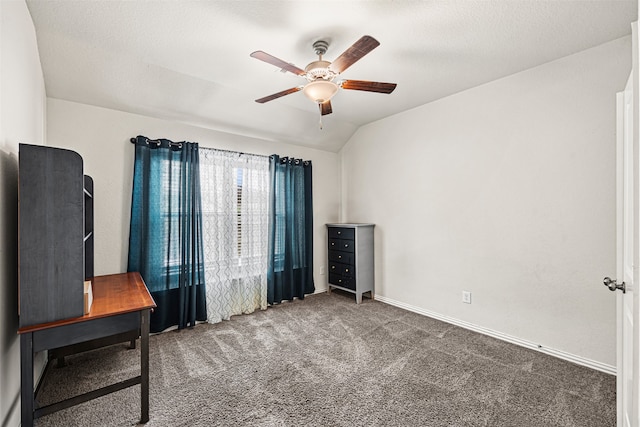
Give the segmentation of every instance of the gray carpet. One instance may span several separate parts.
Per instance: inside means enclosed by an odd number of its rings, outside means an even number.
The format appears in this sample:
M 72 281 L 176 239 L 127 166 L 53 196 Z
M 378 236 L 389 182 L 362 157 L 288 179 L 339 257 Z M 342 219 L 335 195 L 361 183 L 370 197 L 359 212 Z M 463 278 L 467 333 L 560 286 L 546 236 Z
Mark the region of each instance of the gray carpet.
M 149 427 L 168 426 L 546 426 L 598 427 L 615 426 L 616 417 L 614 377 L 369 299 L 357 306 L 352 295 L 334 292 L 314 296 L 214 325 L 203 324 L 191 329 L 152 336 L 150 342 L 151 398 Z M 139 372 L 139 353 L 121 344 L 69 357 L 67 367 L 51 369 L 44 384 L 41 403 L 46 403 L 135 375 Z M 36 426 L 132 426 L 139 420 L 139 385 L 36 420 Z

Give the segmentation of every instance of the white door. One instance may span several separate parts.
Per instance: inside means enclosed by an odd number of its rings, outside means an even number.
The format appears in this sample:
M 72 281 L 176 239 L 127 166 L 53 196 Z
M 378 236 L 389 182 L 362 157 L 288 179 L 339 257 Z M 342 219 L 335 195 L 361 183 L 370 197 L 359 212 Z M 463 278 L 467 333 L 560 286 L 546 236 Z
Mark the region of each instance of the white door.
M 640 283 L 638 279 L 638 255 L 640 255 L 638 234 L 640 230 L 638 202 L 639 179 L 638 120 L 637 114 L 638 108 L 638 60 L 637 25 L 633 23 L 633 69 L 624 92 L 617 93 L 617 258 L 617 280 L 605 278 L 605 284 L 612 290 L 618 290 L 617 301 L 617 410 L 619 427 L 640 427 L 640 365 L 640 323 L 638 294 L 635 290 L 635 283 Z

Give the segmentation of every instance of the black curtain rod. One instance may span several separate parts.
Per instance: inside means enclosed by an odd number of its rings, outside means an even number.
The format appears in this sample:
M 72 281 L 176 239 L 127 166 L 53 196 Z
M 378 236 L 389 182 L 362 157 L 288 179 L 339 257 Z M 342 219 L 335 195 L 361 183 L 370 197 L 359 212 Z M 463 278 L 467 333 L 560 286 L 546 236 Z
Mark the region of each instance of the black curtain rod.
M 271 158 L 273 155 L 261 155 L 257 154 L 240 152 L 231 150 L 227 150 L 215 148 L 203 147 L 199 147 L 202 149 L 209 149 L 224 152 L 236 154 L 241 155 L 247 155 L 261 157 L 267 157 Z M 159 146 L 161 144 L 161 140 L 152 140 L 144 137 L 147 144 L 151 143 L 155 143 Z M 172 146 L 176 146 L 181 148 L 183 142 L 174 142 L 169 140 L 165 140 Z M 130 143 L 134 144 L 137 142 L 137 138 L 132 138 L 130 138 Z
M 162 140 L 161 139 L 155 140 L 146 138 L 146 137 L 141 136 L 139 137 L 145 138 L 145 142 L 150 143 L 161 143 Z M 137 137 L 132 137 L 131 139 L 130 137 L 130 142 L 134 144 L 137 142 Z M 175 144 L 179 143 L 181 142 L 177 142 L 177 143 L 170 140 L 164 139 L 170 143 Z
M 186 141 L 178 142 L 172 142 L 174 141 L 163 139 L 168 143 L 170 147 L 178 148 L 181 149 L 184 142 Z M 156 140 L 149 139 L 145 137 L 140 136 L 140 137 L 145 139 L 146 144 L 148 145 L 152 143 L 156 144 L 156 146 L 160 146 L 163 140 L 160 139 Z M 137 142 L 137 138 L 130 138 L 130 142 L 134 144 Z
M 208 149 L 223 152 L 231 153 L 240 155 L 244 155 L 262 157 L 273 157 L 270 155 L 264 155 L 249 153 L 240 152 L 232 150 L 228 150 L 215 148 L 205 147 L 201 147 L 201 149 Z
M 274 155 L 262 155 L 221 149 L 205 147 L 201 147 L 201 148 L 236 154 L 241 155 L 247 155 L 252 156 L 273 158 Z M 279 158 L 281 163 L 291 162 L 302 163 L 308 165 L 310 161 L 301 159 L 297 159 L 293 157 L 284 156 Z M 172 147 L 182 148 L 183 142 L 175 142 L 165 139 L 169 144 Z M 145 137 L 144 136 L 146 144 L 154 143 L 160 146 L 162 140 L 151 140 Z M 130 142 L 134 144 L 137 142 L 137 138 L 130 138 Z

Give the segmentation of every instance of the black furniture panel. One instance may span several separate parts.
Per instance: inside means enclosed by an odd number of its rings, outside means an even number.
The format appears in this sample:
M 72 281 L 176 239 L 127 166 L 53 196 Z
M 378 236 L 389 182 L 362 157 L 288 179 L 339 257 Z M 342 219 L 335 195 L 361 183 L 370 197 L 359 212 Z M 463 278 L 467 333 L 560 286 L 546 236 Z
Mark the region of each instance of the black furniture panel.
M 91 264 L 90 272 L 93 276 L 93 248 L 91 240 L 90 262 L 85 256 L 85 236 L 89 227 L 92 232 L 93 218 L 91 207 L 91 220 L 86 223 L 85 210 L 86 203 L 84 185 L 86 181 L 83 171 L 83 161 L 80 155 L 70 150 L 36 145 L 20 144 L 19 149 L 19 322 L 20 327 L 82 316 L 84 312 L 83 282 L 86 276 L 85 264 Z
M 93 180 L 90 176 L 84 175 L 84 219 L 85 223 L 84 234 L 85 270 L 85 280 L 90 280 L 94 275 L 94 205 L 93 201 L 94 193 L 94 187 Z
M 39 330 L 33 332 L 32 343 L 34 352 L 61 347 L 61 342 L 66 346 L 89 341 L 104 337 L 126 332 L 138 327 L 140 323 L 140 312 L 132 312 L 114 316 L 96 319 L 91 322 L 82 322 L 65 325 L 54 328 Z

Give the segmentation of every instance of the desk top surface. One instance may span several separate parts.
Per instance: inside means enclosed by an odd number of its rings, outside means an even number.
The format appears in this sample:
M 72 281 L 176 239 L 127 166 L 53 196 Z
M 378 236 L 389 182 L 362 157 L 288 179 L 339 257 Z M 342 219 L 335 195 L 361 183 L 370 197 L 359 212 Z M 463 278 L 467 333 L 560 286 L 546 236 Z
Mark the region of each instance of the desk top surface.
M 71 324 L 138 311 L 155 308 L 156 305 L 139 273 L 136 272 L 97 276 L 92 279 L 93 304 L 89 313 L 84 316 L 35 325 L 32 325 L 19 329 L 18 333 L 25 333 Z

